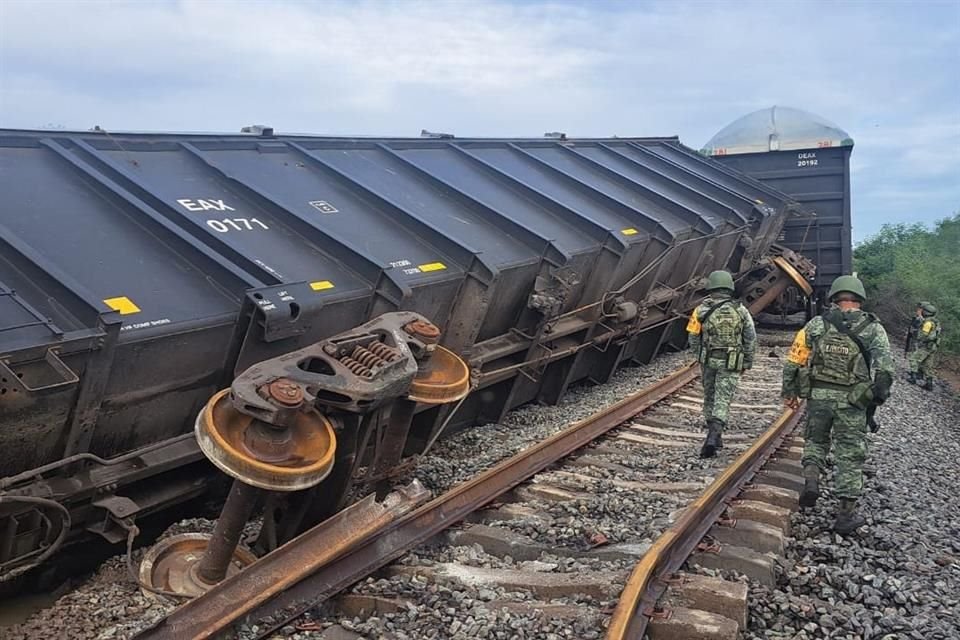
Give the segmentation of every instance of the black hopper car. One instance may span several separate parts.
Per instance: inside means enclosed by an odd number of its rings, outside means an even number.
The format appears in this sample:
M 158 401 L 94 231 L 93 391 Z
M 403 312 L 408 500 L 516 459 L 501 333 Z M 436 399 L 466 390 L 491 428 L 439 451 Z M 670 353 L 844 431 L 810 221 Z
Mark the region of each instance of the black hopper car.
M 0 130 L 0 522 L 0 579 L 43 574 L 50 560 L 90 556 L 97 545 L 117 553 L 133 527 L 153 532 L 224 492 L 227 479 L 202 453 L 192 429 L 207 401 L 250 367 L 338 336 L 383 336 L 377 320 L 392 312 L 414 313 L 440 329 L 439 345 L 468 365 L 470 394 L 455 403 L 381 403 L 352 387 L 311 389 L 338 440 L 333 471 L 322 493 L 299 496 L 295 526 L 279 527 L 274 545 L 339 507 L 355 483 L 382 480 L 357 473 L 388 474 L 410 463 L 441 431 L 497 420 L 513 407 L 530 402 L 554 403 L 578 381 L 604 382 L 622 365 L 648 362 L 662 349 L 683 347 L 685 317 L 702 297 L 704 277 L 714 269 L 729 269 L 754 310 L 776 300 L 788 285 L 803 288 L 814 274 L 811 263 L 777 243 L 800 206 L 792 198 L 680 144 L 676 138 L 565 139 L 350 138 L 278 135 L 266 128 L 243 135 L 208 135 Z M 330 356 L 361 378 L 376 379 L 373 354 L 390 363 L 409 347 L 373 341 Z M 409 412 L 405 428 L 391 432 L 390 417 Z M 333 368 L 318 364 L 312 374 L 334 376 Z M 84 554 L 57 553 L 85 542 Z

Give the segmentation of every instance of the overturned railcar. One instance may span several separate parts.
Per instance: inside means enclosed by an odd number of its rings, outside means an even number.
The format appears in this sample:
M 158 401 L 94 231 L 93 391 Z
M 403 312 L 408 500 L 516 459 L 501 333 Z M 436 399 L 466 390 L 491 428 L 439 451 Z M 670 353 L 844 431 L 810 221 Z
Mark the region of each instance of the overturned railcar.
M 761 305 L 776 279 L 774 262 L 791 258 L 774 244 L 792 204 L 787 196 L 765 189 L 668 138 L 598 139 L 388 139 L 253 135 L 110 134 L 4 130 L 0 137 L 0 577 L 23 573 L 65 546 L 92 537 L 115 543 L 125 540 L 134 523 L 170 520 L 176 506 L 205 495 L 217 473 L 200 452 L 191 429 L 209 398 L 253 364 L 307 347 L 391 311 L 414 311 L 443 330 L 440 345 L 461 356 L 471 368 L 472 393 L 453 407 L 420 404 L 401 440 L 346 433 L 362 423 L 338 419 L 338 460 L 351 458 L 350 474 L 340 473 L 317 517 L 337 506 L 349 490 L 353 470 L 370 448 L 387 447 L 394 462 L 417 453 L 443 429 L 499 419 L 507 410 L 529 401 L 554 402 L 577 380 L 605 381 L 623 363 L 648 361 L 666 344 L 682 341 L 683 317 L 702 295 L 701 282 L 712 269 L 729 268 L 744 285 L 746 298 Z M 377 429 L 389 411 L 361 424 Z

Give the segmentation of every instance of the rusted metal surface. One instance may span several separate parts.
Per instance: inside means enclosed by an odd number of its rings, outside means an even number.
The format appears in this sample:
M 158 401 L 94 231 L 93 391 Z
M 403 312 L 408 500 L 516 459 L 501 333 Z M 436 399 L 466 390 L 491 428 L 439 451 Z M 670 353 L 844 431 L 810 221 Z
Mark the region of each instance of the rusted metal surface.
M 696 365 L 690 364 L 648 387 L 635 392 L 619 402 L 570 426 L 546 440 L 514 456 L 424 505 L 415 511 L 383 527 L 373 535 L 359 528 L 340 543 L 338 538 L 316 533 L 339 519 L 341 514 L 302 535 L 298 553 L 301 560 L 281 572 L 271 567 L 288 559 L 291 552 L 285 550 L 280 560 L 274 560 L 274 553 L 263 558 L 250 569 L 262 568 L 258 576 L 228 580 L 216 589 L 177 610 L 167 620 L 176 616 L 176 629 L 181 635 L 170 634 L 171 623 L 164 622 L 140 635 L 137 639 L 184 638 L 206 638 L 217 632 L 226 631 L 241 618 L 260 627 L 262 637 L 412 549 L 553 463 L 578 449 L 692 382 L 698 375 Z M 228 582 L 247 582 L 247 590 L 237 589 L 231 592 L 231 599 L 216 615 L 225 616 L 224 609 L 234 613 L 220 619 L 205 610 L 219 605 L 222 597 L 216 594 Z M 191 614 L 186 608 L 207 620 L 218 620 L 215 628 L 204 626 L 202 635 L 185 629 Z M 283 587 L 260 576 L 283 577 Z M 255 594 L 256 602 L 243 601 Z
M 702 495 L 685 510 L 674 524 L 654 544 L 635 567 L 622 593 L 609 625 L 605 640 L 642 640 L 651 612 L 656 611 L 656 604 L 666 587 L 669 576 L 679 569 L 727 507 L 727 502 L 738 494 L 743 486 L 752 478 L 798 423 L 802 410 L 786 410 L 771 426 L 752 447 L 745 452 L 712 483 Z
M 213 585 L 224 579 L 235 550 L 238 546 L 244 526 L 252 513 L 261 490 L 235 479 L 230 493 L 213 531 L 205 552 L 197 567 L 197 576 L 208 585 Z
M 242 532 L 263 490 L 258 488 L 235 479 L 222 511 L 210 536 L 188 534 L 185 539 L 177 540 L 177 536 L 163 540 L 150 550 L 141 564 L 140 579 L 143 590 L 149 594 L 155 593 L 194 597 L 204 592 L 228 576 L 256 560 L 253 554 L 239 547 Z
M 336 561 L 325 566 L 276 598 L 253 611 L 250 617 L 251 624 L 270 618 L 273 623 L 264 627 L 261 637 L 330 597 L 419 545 L 538 472 L 660 401 L 697 378 L 697 368 L 691 364 L 652 385 L 597 413 L 568 427 L 561 432 L 501 463 L 473 479 L 442 495 L 395 523 L 376 537 L 367 541 Z
M 817 268 L 802 256 L 788 249 L 778 247 L 780 255 L 765 258 L 747 280 L 742 289 L 742 298 L 753 315 L 761 312 L 774 302 L 780 300 L 785 291 L 792 286 L 797 287 L 803 294 L 810 295 L 813 290 L 808 280 L 814 276 Z
M 299 385 L 292 381 L 281 378 L 272 382 L 265 386 L 266 393 L 265 395 L 266 399 L 271 400 L 285 406 L 299 406 L 303 401 L 303 391 Z
M 803 276 L 798 268 L 793 265 L 788 258 L 793 257 L 798 264 L 809 263 L 800 256 L 792 253 L 784 256 L 778 256 L 773 258 L 773 262 L 785 273 L 790 277 L 793 282 L 807 295 L 812 295 L 813 291 L 813 287 Z
M 439 328 L 431 323 L 422 321 L 414 321 L 404 326 L 404 330 L 411 335 L 416 336 L 428 342 L 435 342 L 439 339 L 440 333 Z
M 470 390 L 470 370 L 466 363 L 454 353 L 440 346 L 435 346 L 432 350 L 431 355 L 421 361 L 417 375 L 411 383 L 408 395 L 410 400 L 429 405 L 444 404 L 457 401 L 466 396 Z
M 227 475 L 246 483 L 266 490 L 289 491 L 304 489 L 319 483 L 329 474 L 334 464 L 337 439 L 330 419 L 311 407 L 291 412 L 283 425 L 272 425 L 238 411 L 229 400 L 229 390 L 224 390 L 215 395 L 205 406 L 197 418 L 195 429 L 198 444 L 208 459 Z
M 179 607 L 168 616 L 136 636 L 137 640 L 178 640 L 212 638 L 238 620 L 331 561 L 382 530 L 387 524 L 418 506 L 429 498 L 429 494 L 417 481 L 401 490 L 390 495 L 380 504 L 370 496 L 351 506 L 257 561 L 240 574 L 230 576 L 201 596 Z
M 780 254 L 767 257 L 761 260 L 759 265 L 746 279 L 742 285 L 742 299 L 753 315 L 757 315 L 765 310 L 769 312 L 793 312 L 798 303 L 798 296 L 809 296 L 814 292 L 810 283 L 816 272 L 816 266 L 801 255 L 783 247 L 774 248 Z
M 184 533 L 167 538 L 150 548 L 141 562 L 138 575 L 142 590 L 147 597 L 152 598 L 162 597 L 152 591 L 171 593 L 189 597 L 195 597 L 207 591 L 211 585 L 206 583 L 197 576 L 197 565 L 207 549 L 211 536 L 200 533 Z M 226 568 L 226 576 L 231 576 L 254 563 L 257 558 L 251 551 L 239 546 L 233 550 L 232 557 Z
M 417 375 L 421 361 L 427 359 L 434 347 L 435 336 L 423 341 L 418 333 L 432 333 L 429 328 L 440 331 L 422 316 L 412 312 L 389 312 L 363 324 L 295 351 L 262 361 L 248 368 L 232 382 L 230 400 L 237 411 L 275 425 L 285 424 L 293 420 L 302 401 L 306 406 L 323 405 L 325 412 L 337 410 L 353 413 L 366 413 L 405 394 Z M 297 391 L 291 402 L 270 402 L 279 395 L 285 401 L 292 389 Z M 404 327 L 415 325 L 420 328 L 417 335 L 410 334 Z
M 766 287 L 761 295 L 748 304 L 748 308 L 754 316 L 764 309 L 772 302 L 780 297 L 793 281 L 787 274 L 780 271 L 776 271 L 771 274 L 771 282 L 765 282 Z
M 337 415 L 338 409 L 363 415 L 391 405 L 384 438 L 376 440 L 373 471 L 384 476 L 399 466 L 420 394 L 427 393 L 436 405 L 461 398 L 469 389 L 469 369 L 457 355 L 434 344 L 441 331 L 419 315 L 407 313 L 386 313 L 358 328 L 284 356 L 263 361 L 238 376 L 229 390 L 220 391 L 208 402 L 196 421 L 196 433 L 201 449 L 214 464 L 236 479 L 204 552 L 198 559 L 193 549 L 187 550 L 180 563 L 190 578 L 188 592 L 174 592 L 192 597 L 226 578 L 244 527 L 263 489 L 286 493 L 319 485 L 335 465 L 336 436 L 326 412 Z M 162 582 L 166 576 L 151 574 L 149 584 Z M 429 343 L 416 339 L 419 333 L 431 339 Z M 327 489 L 350 490 L 348 484 Z M 413 387 L 419 381 L 426 391 Z M 269 509 L 267 528 L 273 515 Z M 381 496 L 390 489 L 383 485 Z

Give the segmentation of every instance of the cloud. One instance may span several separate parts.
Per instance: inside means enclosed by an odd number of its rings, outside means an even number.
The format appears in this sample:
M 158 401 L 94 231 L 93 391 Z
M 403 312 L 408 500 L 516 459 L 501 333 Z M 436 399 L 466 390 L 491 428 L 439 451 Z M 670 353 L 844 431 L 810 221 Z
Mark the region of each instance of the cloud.
M 117 2 L 43 2 L 36 0 L 6 0 L 0 4 L 0 126 L 35 127 L 52 123 L 74 128 L 231 131 L 258 121 L 281 130 L 337 134 L 414 134 L 425 128 L 465 135 L 537 135 L 557 129 L 573 135 L 678 135 L 697 149 L 718 130 L 744 113 L 776 103 L 808 109 L 840 124 L 854 136 L 854 210 L 867 203 L 863 230 L 903 214 L 900 206 L 869 195 L 882 187 L 930 186 L 937 199 L 922 196 L 930 210 L 948 214 L 960 204 L 960 73 L 960 5 L 953 3 L 905 3 L 738 2 L 452 2 L 324 1 L 229 2 L 213 0 Z
M 569 7 L 551 13 L 546 7 L 448 3 L 326 3 L 317 5 L 270 3 L 231 3 L 191 0 L 169 5 L 150 3 L 67 3 L 54 5 L 9 3 L 3 8 L 3 53 L 12 61 L 5 74 L 17 78 L 19 69 L 35 68 L 80 92 L 138 95 L 143 88 L 195 89 L 199 96 L 273 85 L 288 99 L 307 98 L 325 105 L 383 110 L 390 107 L 400 87 L 413 86 L 476 99 L 559 82 L 588 73 L 602 61 L 603 55 L 583 44 L 582 11 Z M 40 13 L 55 7 L 58 19 Z

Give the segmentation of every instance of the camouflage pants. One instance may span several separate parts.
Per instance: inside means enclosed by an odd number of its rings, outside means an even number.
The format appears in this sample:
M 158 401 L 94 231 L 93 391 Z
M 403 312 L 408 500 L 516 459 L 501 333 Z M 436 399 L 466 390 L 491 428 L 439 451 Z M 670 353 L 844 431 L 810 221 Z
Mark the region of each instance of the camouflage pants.
M 910 353 L 908 361 L 910 372 L 918 373 L 923 377 L 933 377 L 935 374 L 935 369 L 937 361 L 937 349 L 918 345 L 918 348 Z
M 705 420 L 716 419 L 726 424 L 728 419 L 729 407 L 737 388 L 741 372 L 728 370 L 724 367 L 715 367 L 708 364 L 701 364 L 701 376 L 704 394 L 704 400 L 703 407 Z
M 841 498 L 857 498 L 861 494 L 863 485 L 862 470 L 867 450 L 867 437 L 866 412 L 849 404 L 846 399 L 846 393 L 834 390 L 814 389 L 807 406 L 807 423 L 805 435 L 805 445 L 802 460 L 803 465 L 816 464 L 823 473 L 827 467 L 827 457 L 830 450 L 832 435 L 833 453 L 837 469 L 835 476 L 835 494 Z

